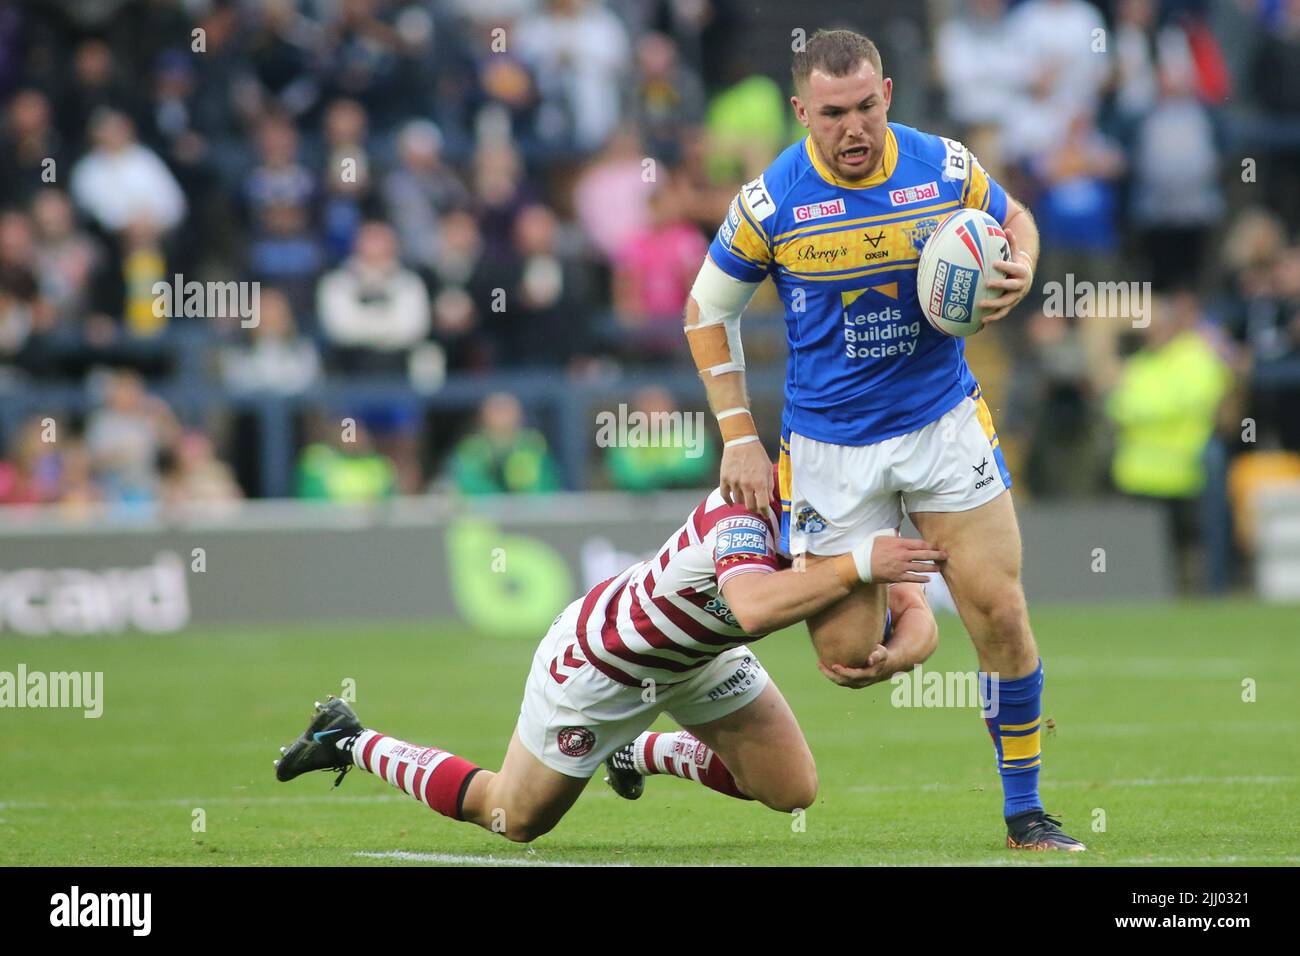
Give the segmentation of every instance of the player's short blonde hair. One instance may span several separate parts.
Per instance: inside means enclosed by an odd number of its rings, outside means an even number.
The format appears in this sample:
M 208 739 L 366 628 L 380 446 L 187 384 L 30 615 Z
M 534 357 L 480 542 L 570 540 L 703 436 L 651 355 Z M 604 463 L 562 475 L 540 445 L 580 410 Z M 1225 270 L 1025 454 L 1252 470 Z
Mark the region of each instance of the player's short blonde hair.
M 845 76 L 853 72 L 865 60 L 871 63 L 878 75 L 883 76 L 883 67 L 879 50 L 871 39 L 853 30 L 817 30 L 804 46 L 803 50 L 794 54 L 792 65 L 792 76 L 796 90 L 803 90 L 813 70 L 819 70 L 833 77 Z

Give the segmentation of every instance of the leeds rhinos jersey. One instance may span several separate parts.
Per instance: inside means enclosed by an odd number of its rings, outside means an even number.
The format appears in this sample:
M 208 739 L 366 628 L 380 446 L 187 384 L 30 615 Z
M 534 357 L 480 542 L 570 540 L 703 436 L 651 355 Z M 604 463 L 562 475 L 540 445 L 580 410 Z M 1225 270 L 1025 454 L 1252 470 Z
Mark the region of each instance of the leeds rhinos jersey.
M 978 388 L 964 358 L 964 341 L 936 332 L 922 315 L 915 284 L 920 251 L 942 217 L 961 207 L 982 209 L 1003 223 L 1009 206 L 1006 194 L 963 144 L 890 122 L 880 171 L 851 186 L 840 181 L 816 157 L 810 137 L 785 149 L 762 175 L 741 187 L 708 251 L 720 269 L 742 282 L 758 282 L 770 274 L 786 310 L 788 353 L 783 430 L 833 444 L 863 446 L 915 430 L 941 417 Z

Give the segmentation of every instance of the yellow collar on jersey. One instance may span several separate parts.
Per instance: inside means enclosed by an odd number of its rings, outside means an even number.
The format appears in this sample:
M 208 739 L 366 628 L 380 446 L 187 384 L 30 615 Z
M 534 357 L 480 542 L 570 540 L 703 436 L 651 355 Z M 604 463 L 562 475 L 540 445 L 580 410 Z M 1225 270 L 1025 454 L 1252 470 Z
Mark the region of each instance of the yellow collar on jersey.
M 849 189 L 865 189 L 881 184 L 891 176 L 896 166 L 898 157 L 898 145 L 892 128 L 887 127 L 883 161 L 880 168 L 867 179 L 854 183 L 839 180 L 821 161 L 809 135 L 805 140 L 805 148 L 813 167 L 825 182 L 838 187 Z

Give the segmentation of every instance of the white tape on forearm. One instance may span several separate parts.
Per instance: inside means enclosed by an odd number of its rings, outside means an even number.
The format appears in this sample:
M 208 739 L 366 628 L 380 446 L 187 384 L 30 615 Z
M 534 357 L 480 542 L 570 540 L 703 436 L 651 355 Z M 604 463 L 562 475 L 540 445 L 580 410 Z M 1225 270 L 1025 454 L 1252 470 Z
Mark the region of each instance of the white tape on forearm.
M 720 421 L 726 418 L 739 414 L 751 414 L 749 409 L 744 407 L 734 407 L 717 413 L 715 417 Z
M 731 361 L 704 369 L 714 376 L 745 370 L 743 347 L 740 334 L 740 319 L 760 283 L 747 283 L 731 278 L 706 256 L 690 293 L 699 310 L 699 327 L 721 324 L 725 327 Z
M 759 435 L 747 435 L 724 442 L 724 448 L 760 441 Z
M 859 578 L 866 583 L 873 583 L 871 563 L 872 554 L 875 540 L 880 537 L 888 536 L 892 537 L 898 535 L 896 529 L 885 529 L 874 533 L 867 539 L 854 548 L 851 552 L 857 569 Z

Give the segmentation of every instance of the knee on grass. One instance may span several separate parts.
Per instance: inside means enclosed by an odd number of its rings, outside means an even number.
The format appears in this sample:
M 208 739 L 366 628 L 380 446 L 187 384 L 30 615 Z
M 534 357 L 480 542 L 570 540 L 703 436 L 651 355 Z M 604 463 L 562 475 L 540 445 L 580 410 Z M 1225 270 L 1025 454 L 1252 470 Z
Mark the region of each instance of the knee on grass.
M 498 831 L 509 841 L 519 843 L 530 843 L 552 830 L 558 821 L 520 813 L 507 813 L 503 821 L 504 827 Z
M 811 807 L 817 798 L 818 782 L 815 771 L 793 776 L 765 789 L 747 790 L 754 798 L 768 808 L 781 813 L 789 813 Z

